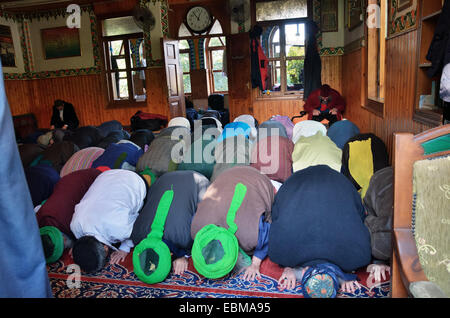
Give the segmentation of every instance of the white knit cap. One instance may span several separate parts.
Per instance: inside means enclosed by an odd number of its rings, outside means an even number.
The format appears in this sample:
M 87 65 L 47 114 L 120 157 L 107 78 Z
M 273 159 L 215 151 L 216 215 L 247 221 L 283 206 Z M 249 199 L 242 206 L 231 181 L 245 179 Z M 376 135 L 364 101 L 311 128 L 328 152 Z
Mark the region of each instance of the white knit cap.
M 325 137 L 327 134 L 327 130 L 325 125 L 317 121 L 311 120 L 306 120 L 296 123 L 293 129 L 293 135 L 292 140 L 294 144 L 298 141 L 300 137 L 307 137 L 315 135 L 315 134 L 320 131 Z
M 187 118 L 183 117 L 175 117 L 170 120 L 168 124 L 168 127 L 178 126 L 182 126 L 188 128 L 189 130 L 191 129 L 189 120 Z

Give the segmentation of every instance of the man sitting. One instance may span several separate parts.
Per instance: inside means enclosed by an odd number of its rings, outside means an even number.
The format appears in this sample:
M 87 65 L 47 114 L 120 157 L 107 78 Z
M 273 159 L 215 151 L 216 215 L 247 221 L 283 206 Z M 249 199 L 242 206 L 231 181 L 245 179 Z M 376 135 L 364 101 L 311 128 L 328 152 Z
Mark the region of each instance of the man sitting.
M 321 121 L 325 119 L 329 120 L 329 126 L 338 121 L 342 119 L 342 113 L 344 112 L 346 104 L 345 101 L 339 93 L 339 92 L 333 89 L 328 85 L 324 84 L 318 89 L 314 90 L 308 97 L 306 101 L 304 106 L 304 110 L 308 113 L 308 120 L 312 120 Z

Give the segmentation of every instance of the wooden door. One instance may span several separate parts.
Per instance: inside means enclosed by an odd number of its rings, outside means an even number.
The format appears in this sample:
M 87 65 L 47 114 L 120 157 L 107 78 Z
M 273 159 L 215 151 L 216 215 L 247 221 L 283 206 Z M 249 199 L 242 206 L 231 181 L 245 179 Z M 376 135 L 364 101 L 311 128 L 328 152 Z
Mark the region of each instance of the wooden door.
M 253 106 L 251 94 L 251 77 L 250 73 L 251 67 L 250 62 L 250 39 L 248 33 L 239 33 L 241 34 L 228 35 L 226 40 L 227 46 L 227 70 L 229 89 L 229 102 L 230 120 L 232 120 L 239 115 L 244 114 L 253 114 Z
M 168 101 L 170 116 L 172 118 L 180 116 L 185 117 L 185 101 L 183 85 L 183 76 L 179 60 L 179 54 L 178 41 L 164 38 L 162 41 L 163 43 L 163 47 L 165 63 L 166 76 L 168 92 Z

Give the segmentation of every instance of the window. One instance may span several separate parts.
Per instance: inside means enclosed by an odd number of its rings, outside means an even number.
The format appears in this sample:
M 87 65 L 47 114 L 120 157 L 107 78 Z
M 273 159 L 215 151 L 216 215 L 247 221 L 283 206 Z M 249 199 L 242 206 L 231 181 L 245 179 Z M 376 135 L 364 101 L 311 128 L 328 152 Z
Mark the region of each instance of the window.
M 367 11 L 368 15 L 367 19 L 366 38 L 367 47 L 366 52 L 366 63 L 365 63 L 367 71 L 366 85 L 363 100 L 365 103 L 364 107 L 382 117 L 384 116 L 384 101 L 385 65 L 385 54 L 386 20 L 386 1 L 374 0 L 369 0 Z
M 105 61 L 105 69 L 108 92 L 108 98 L 111 105 L 124 105 L 137 102 L 142 102 L 146 101 L 145 75 L 146 61 L 144 51 L 144 40 L 142 32 L 135 32 L 139 30 L 134 22 L 132 17 L 121 17 L 119 18 L 109 19 L 103 20 L 103 37 L 102 37 Z
M 256 20 L 257 22 L 264 21 L 281 20 L 299 18 L 306 18 L 308 15 L 308 11 L 307 0 L 279 0 L 273 1 L 261 0 L 257 0 L 255 4 Z
M 225 47 L 226 49 L 225 37 L 217 37 L 209 38 L 206 42 L 206 49 L 207 59 L 209 74 L 209 80 L 210 94 L 217 93 L 224 93 L 228 92 L 228 78 L 226 74 L 226 66 L 225 62 L 226 60 Z
M 183 73 L 183 81 L 184 91 L 185 95 L 189 95 L 192 91 L 191 86 L 190 63 L 191 65 L 190 56 L 190 48 L 189 44 L 187 40 L 181 40 L 179 43 L 179 55 L 181 66 Z
M 271 96 L 300 95 L 303 91 L 303 70 L 305 54 L 305 25 L 301 22 L 278 22 L 264 28 L 261 38 L 261 45 L 269 62 L 269 81 L 267 87 L 271 92 Z

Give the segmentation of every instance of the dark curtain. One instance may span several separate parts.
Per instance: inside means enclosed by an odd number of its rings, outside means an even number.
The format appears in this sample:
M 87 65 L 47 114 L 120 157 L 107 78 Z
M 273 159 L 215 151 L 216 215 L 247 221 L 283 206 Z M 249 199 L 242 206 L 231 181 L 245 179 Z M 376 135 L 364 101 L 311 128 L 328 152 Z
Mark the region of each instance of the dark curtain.
M 309 20 L 306 24 L 306 51 L 304 65 L 304 100 L 306 101 L 311 92 L 321 87 L 322 84 L 321 79 L 321 61 L 317 46 L 316 34 L 319 30 L 315 22 Z

